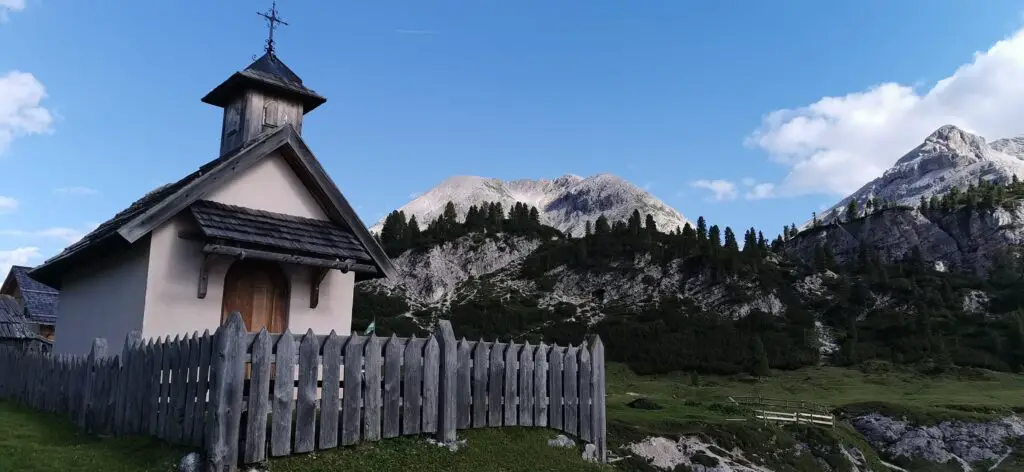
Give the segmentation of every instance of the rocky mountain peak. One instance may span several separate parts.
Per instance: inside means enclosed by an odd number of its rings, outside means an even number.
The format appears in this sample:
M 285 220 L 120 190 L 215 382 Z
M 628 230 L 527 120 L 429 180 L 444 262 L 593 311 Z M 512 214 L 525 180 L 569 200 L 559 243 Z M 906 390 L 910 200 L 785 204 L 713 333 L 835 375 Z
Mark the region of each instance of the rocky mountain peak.
M 400 208 L 409 217 L 414 215 L 421 224 L 434 220 L 442 213 L 447 202 L 453 202 L 459 215 L 463 217 L 470 206 L 484 202 L 500 202 L 506 210 L 519 201 L 538 208 L 543 223 L 573 235 L 583 235 L 587 221 L 592 222 L 602 215 L 612 221 L 627 220 L 635 209 L 643 215 L 651 214 L 659 228 L 668 230 L 684 226 L 688 221 L 684 216 L 651 194 L 616 175 L 604 173 L 584 178 L 570 174 L 553 179 L 522 179 L 510 181 L 476 176 L 455 176 L 447 178 L 437 186 Z M 370 229 L 378 233 L 383 225 L 383 219 Z
M 881 176 L 873 180 L 820 215 L 820 219 L 825 220 L 842 215 L 851 200 L 855 200 L 862 205 L 870 198 L 876 198 L 902 205 L 916 206 L 922 197 L 929 198 L 933 195 L 947 193 L 952 187 L 965 188 L 971 184 L 976 184 L 979 180 L 1008 181 L 1015 175 L 1024 178 L 1024 138 L 1001 139 L 989 145 L 984 138 L 952 125 L 943 125 L 926 137 L 922 143 L 900 158 Z
M 924 166 L 926 171 L 955 167 L 963 167 L 979 161 L 985 160 L 990 150 L 983 138 L 952 125 L 944 125 L 927 137 L 922 144 L 899 159 L 894 167 L 917 162 L 920 166 Z

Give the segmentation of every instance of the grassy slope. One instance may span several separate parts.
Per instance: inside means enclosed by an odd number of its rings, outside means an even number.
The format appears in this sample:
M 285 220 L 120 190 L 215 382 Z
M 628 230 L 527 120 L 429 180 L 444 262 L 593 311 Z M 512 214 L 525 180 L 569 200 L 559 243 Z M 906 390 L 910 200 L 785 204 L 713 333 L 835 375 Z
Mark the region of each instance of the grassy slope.
M 831 367 L 808 368 L 790 372 L 777 372 L 762 381 L 747 377 L 700 377 L 695 388 L 689 375 L 637 376 L 621 365 L 610 364 L 608 375 L 608 397 L 609 418 L 634 423 L 660 420 L 667 416 L 679 420 L 719 420 L 736 415 L 731 410 L 716 408 L 730 396 L 759 394 L 771 398 L 815 401 L 833 408 L 856 409 L 864 403 L 883 403 L 893 410 L 908 414 L 920 421 L 921 413 L 934 413 L 936 418 L 971 417 L 983 418 L 1009 413 L 1011 409 L 1024 407 L 1024 376 L 971 369 L 957 373 L 938 376 L 923 375 L 907 369 L 876 364 L 874 368 L 860 370 Z M 628 393 L 634 393 L 653 399 L 664 406 L 665 410 L 650 412 L 628 408 L 625 404 L 636 398 Z
M 671 435 L 689 432 L 706 434 L 724 447 L 740 446 L 755 458 L 785 470 L 816 470 L 808 455 L 799 456 L 772 451 L 791 448 L 798 442 L 824 445 L 815 455 L 829 461 L 839 461 L 834 445 L 839 442 L 868 451 L 862 439 L 847 426 L 830 431 L 816 428 L 783 428 L 758 423 L 727 421 L 745 414 L 727 406 L 727 396 L 759 393 L 766 397 L 810 400 L 854 411 L 870 402 L 884 402 L 883 408 L 927 422 L 939 419 L 996 417 L 1024 405 L 1024 376 L 969 370 L 942 376 L 924 376 L 909 370 L 877 365 L 870 369 L 858 370 L 827 367 L 777 373 L 762 381 L 741 377 L 700 377 L 696 388 L 690 375 L 637 376 L 621 365 L 610 363 L 608 377 L 609 444 L 617 445 L 655 433 Z M 551 431 L 530 429 L 460 431 L 469 447 L 455 454 L 414 437 L 270 461 L 271 472 L 334 470 L 357 467 L 361 470 L 399 470 L 412 467 L 424 472 L 435 470 L 553 471 L 604 470 L 584 463 L 574 452 L 549 448 L 545 441 L 554 435 Z M 147 439 L 97 439 L 78 433 L 71 423 L 57 416 L 28 411 L 0 401 L 0 470 L 39 471 L 113 471 L 170 472 L 183 451 Z M 637 397 L 631 393 L 653 399 L 665 409 L 653 411 L 635 410 L 625 405 Z M 619 464 L 626 469 L 647 470 L 635 460 Z
M 790 452 L 797 442 L 822 446 L 813 454 L 842 471 L 845 464 L 836 447 L 840 443 L 860 449 L 875 470 L 883 470 L 878 457 L 857 432 L 844 423 L 834 429 L 781 427 L 748 421 L 733 421 L 747 416 L 744 410 L 729 405 L 727 397 L 758 394 L 770 398 L 814 401 L 850 413 L 872 410 L 905 416 L 919 424 L 951 419 L 989 419 L 1005 415 L 1024 406 L 1024 376 L 968 369 L 940 376 L 926 376 L 908 369 L 879 364 L 866 365 L 860 370 L 831 367 L 809 368 L 787 372 L 777 372 L 762 380 L 742 376 L 720 377 L 699 377 L 695 387 L 691 375 L 637 376 L 621 365 L 610 364 L 608 374 L 608 413 L 612 444 L 636 440 L 653 433 L 672 437 L 679 434 L 702 433 L 726 449 L 739 447 L 775 470 L 813 471 L 821 468 L 806 455 L 798 456 Z M 661 410 L 637 410 L 626 405 L 639 396 L 647 397 L 662 406 Z M 1018 458 L 1010 458 L 997 470 L 1023 470 Z M 915 464 L 910 470 L 947 470 L 934 464 Z M 622 467 L 633 470 L 648 470 L 634 460 Z

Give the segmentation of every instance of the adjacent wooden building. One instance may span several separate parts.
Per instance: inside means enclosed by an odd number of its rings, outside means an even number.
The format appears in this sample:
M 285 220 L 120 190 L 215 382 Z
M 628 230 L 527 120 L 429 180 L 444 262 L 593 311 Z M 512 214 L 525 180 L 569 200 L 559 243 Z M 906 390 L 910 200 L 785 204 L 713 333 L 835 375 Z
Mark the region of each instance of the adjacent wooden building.
M 85 354 L 97 336 L 119 343 L 131 331 L 139 330 L 144 338 L 215 330 L 231 311 L 240 311 L 250 332 L 266 327 L 270 332 L 306 332 L 349 334 L 355 281 L 394 275 L 392 263 L 301 137 L 303 116 L 327 101 L 303 83 L 271 50 L 243 70 L 235 73 L 203 98 L 204 102 L 224 109 L 219 156 L 178 181 L 155 189 L 31 272 L 31 277 L 61 291 L 56 316 L 55 352 Z
M 20 350 L 43 352 L 50 352 L 51 342 L 40 336 L 32 325 L 26 321 L 21 314 L 24 310 L 22 306 L 14 297 L 5 294 L 0 296 L 0 346 L 13 347 Z
M 32 268 L 23 266 L 13 266 L 0 287 L 0 294 L 12 296 L 23 309 L 20 313 L 23 322 L 39 335 L 51 341 L 54 339 L 54 333 L 59 296 L 59 292 L 54 288 L 33 279 L 27 274 Z

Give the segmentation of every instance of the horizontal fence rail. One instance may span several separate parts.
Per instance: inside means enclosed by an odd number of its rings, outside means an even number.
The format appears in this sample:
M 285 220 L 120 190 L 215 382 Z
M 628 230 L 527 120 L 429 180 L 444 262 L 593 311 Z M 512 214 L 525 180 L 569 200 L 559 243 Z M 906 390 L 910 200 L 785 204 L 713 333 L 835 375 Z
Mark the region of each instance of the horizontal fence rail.
M 106 340 L 96 339 L 88 356 L 52 355 L 0 347 L 0 397 L 13 399 L 36 409 L 69 415 L 86 432 L 116 435 L 146 434 L 176 444 L 204 449 L 207 471 L 236 471 L 239 463 L 256 463 L 271 458 L 408 435 L 431 434 L 444 443 L 455 441 L 457 429 L 511 426 L 533 426 L 557 429 L 596 445 L 600 461 L 606 462 L 605 359 L 602 341 L 595 335 L 589 343 L 573 346 L 457 340 L 448 321 L 441 321 L 435 334 L 425 338 L 329 335 L 248 333 L 241 316 L 235 313 L 215 332 L 142 341 L 136 332 L 130 333 L 119 356 L 107 357 Z
M 789 423 L 808 424 L 812 424 L 833 427 L 835 418 L 831 415 L 823 415 L 799 412 L 784 412 L 761 410 L 754 410 L 754 417 L 761 420 L 768 421 Z

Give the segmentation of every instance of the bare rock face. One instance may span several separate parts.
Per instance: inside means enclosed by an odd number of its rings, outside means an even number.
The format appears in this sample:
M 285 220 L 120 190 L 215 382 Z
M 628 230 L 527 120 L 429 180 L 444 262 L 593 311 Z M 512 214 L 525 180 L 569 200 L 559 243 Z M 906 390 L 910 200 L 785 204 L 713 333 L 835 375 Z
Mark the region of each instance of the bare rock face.
M 448 178 L 436 187 L 421 195 L 399 209 L 409 218 L 415 216 L 420 225 L 424 226 L 442 214 L 448 201 L 453 202 L 460 219 L 464 217 L 470 206 L 485 202 L 500 202 L 506 211 L 519 201 L 538 209 L 541 222 L 566 233 L 578 236 L 584 233 L 587 220 L 593 224 L 597 217 L 603 215 L 611 221 L 626 221 L 635 209 L 643 216 L 651 214 L 658 227 L 666 231 L 685 226 L 688 220 L 680 213 L 649 193 L 625 180 L 611 174 L 600 174 L 584 178 L 571 174 L 551 180 L 543 179 L 526 179 L 510 181 L 473 176 L 456 176 Z M 382 219 L 370 229 L 378 234 L 384 224 Z
M 906 421 L 873 413 L 854 418 L 852 424 L 874 447 L 895 458 L 919 459 L 938 464 L 944 464 L 952 461 L 971 471 L 972 465 L 982 461 L 1001 461 L 1010 451 L 1012 441 L 1024 436 L 1024 419 L 1014 416 L 991 422 L 976 422 L 946 421 L 933 426 L 914 425 Z
M 1004 256 L 1007 248 L 1024 244 L 1024 203 L 1008 209 L 1001 207 L 990 210 L 962 210 L 952 213 L 922 213 L 916 209 L 902 208 L 882 210 L 850 223 L 832 224 L 807 231 L 787 243 L 787 250 L 808 262 L 813 261 L 816 245 L 831 247 L 837 259 L 843 261 L 853 260 L 862 246 L 870 248 L 885 262 L 896 261 L 908 256 L 914 247 L 918 247 L 925 262 L 979 274 L 986 273 L 995 259 Z
M 483 238 L 479 235 L 463 237 L 456 241 L 435 246 L 425 251 L 408 251 L 393 260 L 399 273 L 394 279 L 379 279 L 363 282 L 364 286 L 371 289 L 404 296 L 413 306 L 427 306 L 442 307 L 447 305 L 455 294 L 458 286 L 471 278 L 515 266 L 540 245 L 540 241 L 514 237 Z

